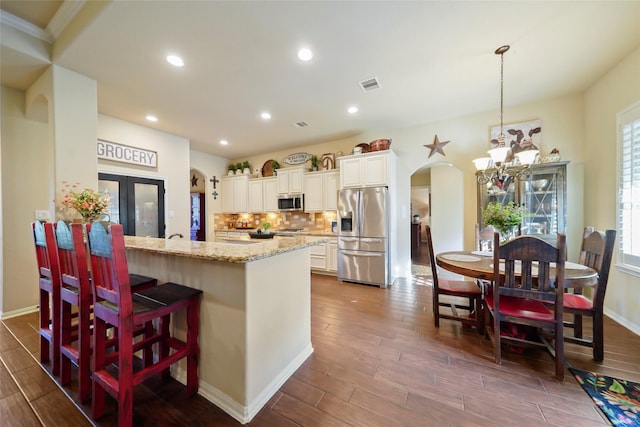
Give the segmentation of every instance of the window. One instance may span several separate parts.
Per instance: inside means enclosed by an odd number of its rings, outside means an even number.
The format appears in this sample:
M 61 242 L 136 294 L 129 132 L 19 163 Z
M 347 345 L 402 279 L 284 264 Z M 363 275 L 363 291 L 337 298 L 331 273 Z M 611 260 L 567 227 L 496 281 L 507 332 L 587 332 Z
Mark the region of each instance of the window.
M 618 259 L 620 266 L 635 274 L 640 274 L 640 102 L 617 114 L 619 158 L 618 209 L 618 234 L 619 238 Z

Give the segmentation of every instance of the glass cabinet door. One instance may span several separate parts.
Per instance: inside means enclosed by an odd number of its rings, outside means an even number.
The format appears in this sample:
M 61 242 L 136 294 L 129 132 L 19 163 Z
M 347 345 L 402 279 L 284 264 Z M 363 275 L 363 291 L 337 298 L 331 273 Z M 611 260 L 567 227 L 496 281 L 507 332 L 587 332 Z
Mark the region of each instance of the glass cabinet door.
M 563 164 L 563 167 L 541 167 L 533 169 L 531 178 L 521 183 L 521 202 L 525 207 L 527 214 L 523 220 L 522 230 L 523 234 L 539 235 L 544 238 L 555 238 L 556 233 L 565 231 L 565 168 Z
M 522 221 L 521 234 L 535 235 L 549 241 L 555 242 L 557 232 L 566 232 L 566 167 L 567 161 L 558 163 L 536 164 L 530 166 L 531 176 L 527 179 L 519 180 L 511 177 L 508 182 L 490 182 L 483 185 L 478 183 L 478 224 L 484 228 L 482 213 L 490 201 L 504 204 L 513 201 L 524 206 L 526 214 Z

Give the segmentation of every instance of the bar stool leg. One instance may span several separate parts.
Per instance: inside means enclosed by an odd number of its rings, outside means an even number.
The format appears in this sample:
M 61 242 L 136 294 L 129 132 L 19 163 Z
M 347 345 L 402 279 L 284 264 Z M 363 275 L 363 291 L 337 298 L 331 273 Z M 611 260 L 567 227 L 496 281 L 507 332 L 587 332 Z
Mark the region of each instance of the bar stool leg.
M 192 298 L 187 310 L 187 345 L 189 349 L 189 354 L 187 357 L 187 395 L 192 396 L 196 394 L 199 386 L 198 379 L 199 345 L 198 341 L 199 331 L 199 314 L 200 300 L 199 295 Z

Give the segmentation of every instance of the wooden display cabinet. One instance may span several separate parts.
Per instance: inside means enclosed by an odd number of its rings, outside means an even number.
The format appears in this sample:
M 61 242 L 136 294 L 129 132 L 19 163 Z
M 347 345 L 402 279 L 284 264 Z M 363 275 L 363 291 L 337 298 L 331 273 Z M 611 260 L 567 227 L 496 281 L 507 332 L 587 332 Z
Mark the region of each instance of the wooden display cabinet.
M 518 179 L 513 177 L 501 182 L 493 180 L 486 184 L 477 183 L 478 195 L 478 206 L 477 215 L 479 227 L 484 228 L 483 211 L 491 201 L 505 204 L 511 201 L 524 205 L 526 213 L 521 225 L 521 234 L 535 235 L 549 241 L 555 242 L 557 232 L 566 232 L 566 166 L 569 162 L 534 164 L 530 166 L 531 175 L 526 179 Z

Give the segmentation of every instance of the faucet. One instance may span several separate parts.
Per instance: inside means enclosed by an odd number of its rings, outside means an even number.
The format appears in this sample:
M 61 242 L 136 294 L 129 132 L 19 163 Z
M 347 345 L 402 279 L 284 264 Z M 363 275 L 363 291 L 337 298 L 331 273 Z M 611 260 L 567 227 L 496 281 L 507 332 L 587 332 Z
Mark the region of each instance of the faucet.
M 182 235 L 184 234 L 179 233 L 175 233 L 173 234 L 169 236 L 168 235 L 168 239 L 172 239 L 172 238 L 177 236 L 181 238 L 185 237 Z

